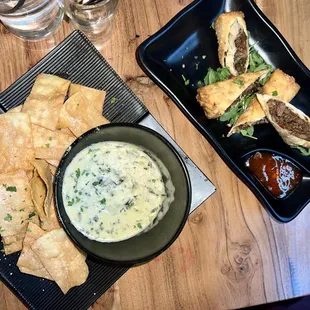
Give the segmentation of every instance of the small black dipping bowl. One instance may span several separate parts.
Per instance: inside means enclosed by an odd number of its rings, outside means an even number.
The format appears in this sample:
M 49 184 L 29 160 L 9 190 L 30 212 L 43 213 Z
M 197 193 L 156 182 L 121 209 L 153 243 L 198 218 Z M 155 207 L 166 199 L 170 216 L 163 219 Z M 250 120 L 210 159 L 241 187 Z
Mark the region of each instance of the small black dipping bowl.
M 136 264 L 148 261 L 165 251 L 176 239 L 182 230 L 185 224 L 190 210 L 191 200 L 191 188 L 189 176 L 187 170 L 183 161 L 177 152 L 169 142 L 155 131 L 140 125 L 134 124 L 122 124 L 118 123 L 100 126 L 87 132 L 77 139 L 68 149 L 65 153 L 59 165 L 55 179 L 55 200 L 59 218 L 66 232 L 76 244 L 80 248 L 90 255 L 107 263 L 130 264 Z M 151 151 L 162 161 L 169 171 L 175 188 L 175 198 L 163 219 L 153 228 L 147 232 L 123 241 L 112 243 L 104 243 L 95 241 L 89 239 L 81 233 L 72 225 L 64 207 L 62 196 L 63 179 L 66 169 L 74 157 L 83 149 L 94 143 L 102 142 L 103 141 L 118 141 L 130 143 L 143 147 Z

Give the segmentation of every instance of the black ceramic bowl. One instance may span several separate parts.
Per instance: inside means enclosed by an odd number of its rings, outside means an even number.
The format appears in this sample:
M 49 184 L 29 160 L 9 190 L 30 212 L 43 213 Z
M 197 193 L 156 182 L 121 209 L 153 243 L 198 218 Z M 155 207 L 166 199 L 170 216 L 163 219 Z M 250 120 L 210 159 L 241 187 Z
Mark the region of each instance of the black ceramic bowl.
M 191 198 L 191 187 L 188 173 L 184 163 L 179 155 L 169 142 L 156 132 L 148 128 L 135 124 L 107 124 L 89 131 L 77 139 L 68 149 L 64 155 L 59 165 L 55 180 L 55 198 L 58 214 L 65 230 L 71 238 L 82 250 L 96 258 L 110 263 L 131 264 L 141 263 L 149 260 L 155 257 L 167 249 L 176 239 L 182 230 L 184 226 L 190 210 Z M 151 151 L 162 161 L 169 171 L 175 188 L 175 198 L 166 214 L 159 224 L 147 232 L 123 241 L 112 243 L 104 243 L 91 240 L 86 237 L 77 230 L 71 223 L 65 210 L 62 198 L 62 193 L 63 179 L 66 169 L 77 153 L 92 144 L 103 141 L 119 141 L 126 142 L 141 146 Z

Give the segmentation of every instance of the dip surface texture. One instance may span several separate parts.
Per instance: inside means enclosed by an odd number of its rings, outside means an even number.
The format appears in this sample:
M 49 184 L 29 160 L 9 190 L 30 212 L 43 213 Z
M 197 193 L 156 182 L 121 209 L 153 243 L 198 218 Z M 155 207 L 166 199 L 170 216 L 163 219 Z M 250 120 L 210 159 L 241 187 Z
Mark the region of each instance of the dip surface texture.
M 162 173 L 155 160 L 149 156 L 149 152 L 138 146 L 124 142 L 108 141 L 90 145 L 75 156 L 65 171 L 62 193 L 65 209 L 73 225 L 82 233 L 90 239 L 103 242 L 114 242 L 127 239 L 140 233 L 152 224 L 167 199 L 167 195 Z

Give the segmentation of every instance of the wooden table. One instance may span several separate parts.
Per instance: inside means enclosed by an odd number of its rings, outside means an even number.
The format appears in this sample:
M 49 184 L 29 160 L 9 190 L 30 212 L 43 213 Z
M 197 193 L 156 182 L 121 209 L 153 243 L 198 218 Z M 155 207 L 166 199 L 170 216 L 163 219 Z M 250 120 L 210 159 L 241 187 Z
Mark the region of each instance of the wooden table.
M 251 192 L 228 168 L 208 143 L 189 122 L 167 96 L 144 76 L 135 59 L 135 50 L 140 43 L 164 25 L 179 11 L 192 1 L 189 0 L 122 0 L 116 19 L 116 28 L 111 40 L 102 48 L 102 53 L 108 61 L 142 99 L 155 117 L 186 152 L 215 184 L 218 191 L 190 216 L 182 234 L 169 250 L 150 263 L 130 270 L 103 296 L 94 304 L 93 309 L 212 309 L 235 308 L 271 302 L 310 294 L 310 227 L 309 223 L 310 207 L 306 208 L 295 220 L 288 224 L 278 224 L 271 219 Z M 309 32 L 310 0 L 256 0 L 259 6 L 278 28 L 308 67 L 310 66 L 310 41 Z M 0 31 L 0 89 L 3 90 L 38 61 L 48 50 L 43 45 L 41 50 L 34 50 L 32 44 L 21 44 L 1 26 Z M 0 283 L 0 309 L 26 309 L 19 300 L 4 285 Z M 62 26 L 56 35 L 57 39 L 62 39 L 71 32 L 64 21 Z

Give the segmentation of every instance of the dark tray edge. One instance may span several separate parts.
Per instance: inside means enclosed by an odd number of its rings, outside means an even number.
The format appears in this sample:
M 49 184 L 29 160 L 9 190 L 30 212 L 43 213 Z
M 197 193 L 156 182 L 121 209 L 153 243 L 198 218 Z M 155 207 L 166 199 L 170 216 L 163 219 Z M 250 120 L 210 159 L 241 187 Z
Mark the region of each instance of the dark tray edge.
M 310 197 L 300 208 L 296 214 L 289 218 L 284 218 L 278 215 L 273 209 L 260 191 L 256 189 L 254 184 L 235 164 L 217 141 L 210 134 L 205 132 L 204 130 L 194 117 L 189 113 L 182 103 L 167 86 L 158 79 L 145 62 L 143 55 L 145 50 L 163 34 L 171 28 L 186 14 L 196 6 L 200 4 L 203 0 L 196 0 L 181 11 L 174 17 L 162 28 L 137 47 L 136 54 L 136 58 L 138 63 L 141 68 L 173 101 L 182 112 L 190 121 L 195 127 L 207 140 L 215 150 L 217 153 L 229 168 L 252 192 L 265 208 L 268 213 L 277 221 L 283 223 L 288 223 L 298 216 L 301 211 L 305 208 L 310 201 Z M 290 55 L 292 59 L 310 79 L 310 72 L 291 47 L 283 36 L 271 22 L 263 13 L 253 0 L 247 0 L 254 10 L 264 23 L 266 23 L 270 29 L 274 32 Z

